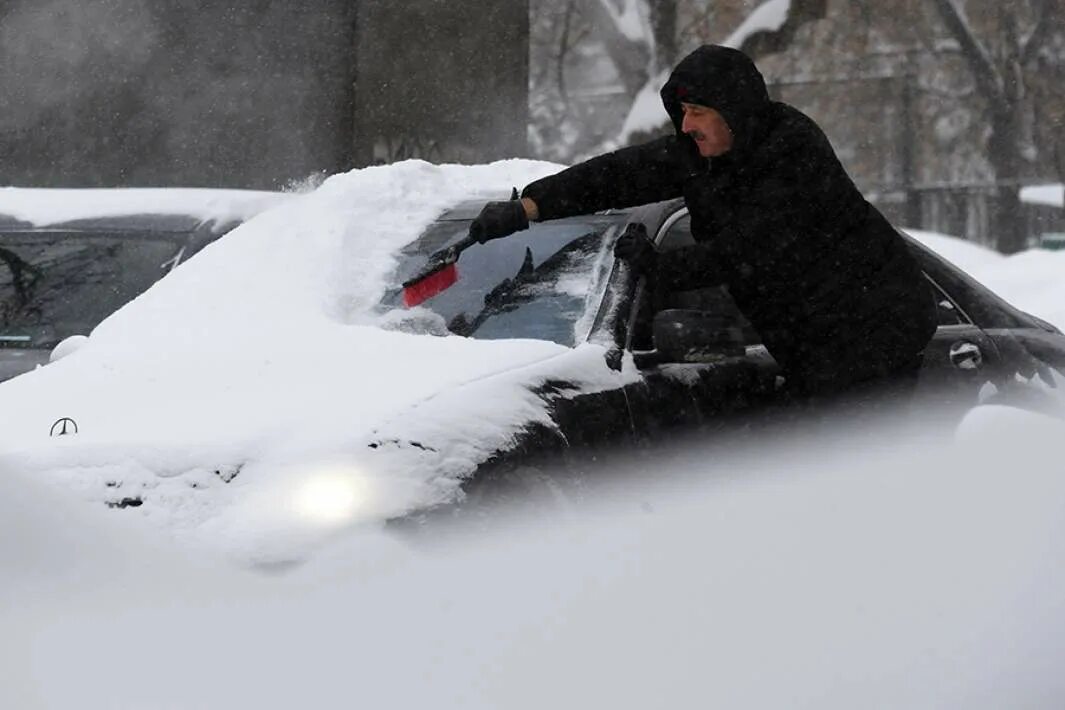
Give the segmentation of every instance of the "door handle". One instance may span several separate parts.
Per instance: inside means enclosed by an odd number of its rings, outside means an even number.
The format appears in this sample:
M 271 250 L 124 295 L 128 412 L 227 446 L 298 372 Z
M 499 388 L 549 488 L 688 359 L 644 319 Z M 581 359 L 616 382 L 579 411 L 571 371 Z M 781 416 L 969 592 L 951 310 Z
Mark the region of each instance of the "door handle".
M 979 347 L 974 343 L 967 341 L 958 341 L 951 346 L 949 353 L 949 358 L 953 366 L 959 369 L 968 370 L 974 370 L 979 368 L 982 364 L 982 353 Z

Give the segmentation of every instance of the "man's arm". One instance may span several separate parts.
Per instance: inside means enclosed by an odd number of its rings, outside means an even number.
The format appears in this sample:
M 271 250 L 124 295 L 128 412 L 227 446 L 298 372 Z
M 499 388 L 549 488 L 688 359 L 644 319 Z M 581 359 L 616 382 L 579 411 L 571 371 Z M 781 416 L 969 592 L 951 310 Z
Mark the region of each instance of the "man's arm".
M 640 145 L 625 148 L 596 157 L 530 184 L 522 191 L 522 202 L 530 220 L 547 220 L 595 212 L 605 209 L 631 207 L 681 196 L 684 179 L 698 166 L 691 148 L 672 135 Z
M 729 278 L 720 258 L 710 244 L 695 244 L 659 254 L 655 272 L 659 285 L 667 291 L 682 291 L 726 284 Z

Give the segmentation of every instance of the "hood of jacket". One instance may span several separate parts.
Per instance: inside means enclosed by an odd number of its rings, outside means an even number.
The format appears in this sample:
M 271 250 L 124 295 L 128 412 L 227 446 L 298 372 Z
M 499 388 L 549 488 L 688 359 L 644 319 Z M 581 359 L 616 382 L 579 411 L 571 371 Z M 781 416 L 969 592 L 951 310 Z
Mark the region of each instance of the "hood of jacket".
M 712 107 L 721 114 L 732 132 L 734 141 L 730 154 L 734 155 L 748 151 L 757 143 L 764 128 L 764 116 L 770 102 L 764 79 L 750 58 L 738 50 L 716 45 L 704 45 L 686 56 L 677 66 L 660 92 L 664 107 L 671 119 L 678 135 L 685 138 L 681 129 L 683 119 L 682 102 Z

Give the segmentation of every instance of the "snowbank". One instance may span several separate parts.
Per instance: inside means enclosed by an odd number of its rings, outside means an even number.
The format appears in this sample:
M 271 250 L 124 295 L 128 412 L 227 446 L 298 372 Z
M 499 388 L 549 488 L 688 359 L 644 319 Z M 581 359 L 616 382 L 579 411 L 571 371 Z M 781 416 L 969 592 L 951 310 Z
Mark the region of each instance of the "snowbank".
M 556 707 L 928 707 L 972 710 L 1010 707 L 1059 708 L 1065 689 L 1060 667 L 1065 654 L 1065 566 L 1065 481 L 1059 473 L 1061 424 L 1039 419 L 1008 422 L 994 412 L 964 427 L 970 435 L 959 447 L 893 446 L 893 429 L 841 440 L 732 453 L 696 446 L 625 465 L 629 485 L 600 491 L 602 502 L 547 521 L 506 524 L 423 549 L 405 547 L 364 530 L 353 531 L 310 564 L 281 576 L 252 578 L 192 561 L 165 545 L 133 538 L 112 521 L 92 520 L 20 479 L 0 501 L 8 532 L 0 543 L 5 582 L 0 591 L 0 657 L 7 672 L 0 699 L 4 707 L 336 707 L 533 708 Z
M 979 281 L 1017 307 L 1050 322 L 1065 331 L 1065 252 L 1034 249 L 1008 256 L 958 238 L 940 234 L 907 229 L 908 233 L 974 277 Z
M 955 265 L 979 279 L 979 274 L 993 273 L 1007 258 L 998 252 L 973 242 L 945 234 L 907 228 L 905 232 Z
M 1065 185 L 1059 183 L 1034 186 L 1023 187 L 1020 192 L 1020 198 L 1022 202 L 1044 205 L 1061 208 L 1065 208 Z

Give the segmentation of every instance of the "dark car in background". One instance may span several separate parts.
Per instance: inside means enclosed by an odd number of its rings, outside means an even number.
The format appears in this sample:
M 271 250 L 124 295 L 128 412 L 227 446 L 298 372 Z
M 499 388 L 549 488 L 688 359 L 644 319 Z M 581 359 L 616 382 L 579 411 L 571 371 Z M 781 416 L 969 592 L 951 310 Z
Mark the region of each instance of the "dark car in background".
M 50 190 L 8 190 L 0 191 L 0 382 L 21 374 L 53 360 L 55 347 L 72 336 L 88 336 L 96 325 L 155 283 L 180 264 L 240 224 L 243 220 L 277 201 L 272 193 L 223 190 L 58 190 L 51 194 L 58 213 L 85 215 L 53 222 L 39 204 Z M 64 209 L 63 200 L 92 198 L 98 208 Z M 33 209 L 22 209 L 22 195 L 32 196 Z M 176 195 L 182 199 L 165 200 Z

